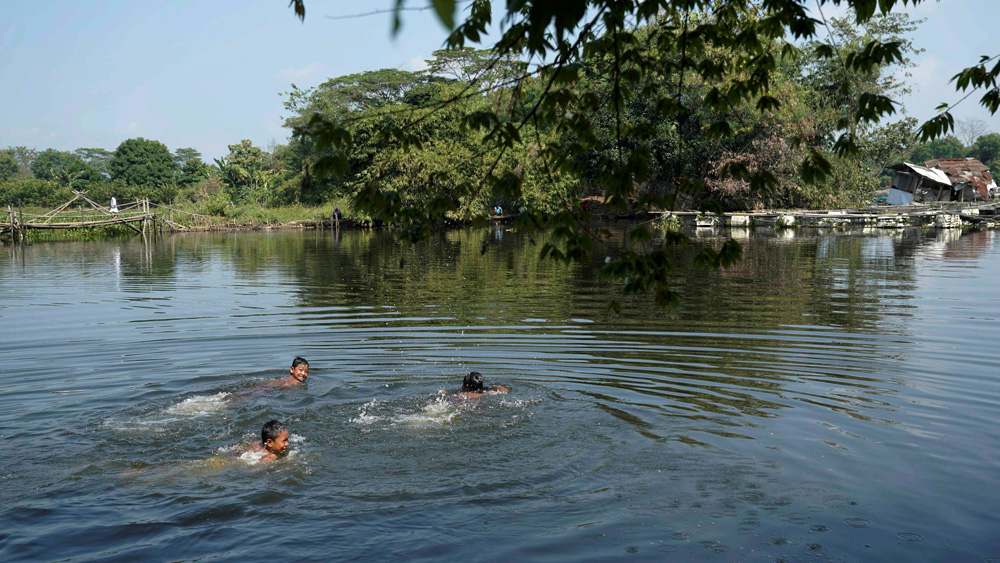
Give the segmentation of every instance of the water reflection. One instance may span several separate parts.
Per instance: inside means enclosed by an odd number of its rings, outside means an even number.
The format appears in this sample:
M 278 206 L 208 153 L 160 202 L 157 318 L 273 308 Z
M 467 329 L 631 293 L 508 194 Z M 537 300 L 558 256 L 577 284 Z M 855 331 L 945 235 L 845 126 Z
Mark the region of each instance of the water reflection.
M 137 559 L 174 545 L 173 557 L 196 559 L 251 543 L 262 525 L 293 525 L 315 541 L 295 544 L 303 558 L 329 556 L 331 545 L 362 546 L 377 558 L 412 556 L 414 530 L 427 550 L 415 558 L 474 557 L 473 547 L 453 541 L 456 534 L 490 540 L 497 558 L 519 559 L 549 552 L 572 558 L 658 557 L 667 552 L 688 560 L 709 552 L 758 553 L 764 558 L 855 560 L 914 550 L 913 544 L 958 546 L 981 558 L 996 554 L 993 474 L 1000 436 L 993 423 L 1000 401 L 1000 384 L 988 375 L 1000 357 L 986 344 L 998 338 L 1000 307 L 991 282 L 1000 272 L 1000 252 L 992 232 L 945 234 L 909 229 L 877 234 L 760 230 L 741 234 L 745 259 L 727 271 L 702 271 L 690 267 L 696 248 L 679 247 L 672 282 L 685 298 L 679 310 L 660 311 L 645 296 L 624 298 L 621 316 L 606 308 L 619 287 L 598 278 L 604 257 L 616 253 L 624 232 L 612 225 L 613 241 L 595 249 L 593 263 L 567 267 L 537 258 L 539 247 L 514 232 L 493 228 L 448 231 L 416 246 L 399 245 L 390 234 L 376 231 L 240 233 L 196 233 L 143 241 L 37 244 L 15 249 L 0 263 L 1 391 L 0 436 L 38 444 L 6 463 L 0 557 L 40 557 L 40 545 L 56 544 L 50 521 L 67 522 L 58 535 L 90 542 L 96 559 L 124 546 Z M 300 440 L 294 461 L 255 472 L 220 462 L 269 418 L 285 419 Z M 445 402 L 436 394 L 473 369 L 513 387 L 510 395 L 470 405 Z M 303 389 L 251 391 L 284 373 L 293 355 L 307 356 L 314 372 Z M 170 523 L 148 531 L 142 542 L 123 541 L 120 517 L 94 506 L 131 506 L 134 519 Z M 211 538 L 175 524 L 201 522 L 215 530 Z M 82 551 L 50 550 L 47 558 L 80 558 Z M 702 241 L 721 246 L 725 230 L 711 230 Z M 281 557 L 276 546 L 254 554 Z

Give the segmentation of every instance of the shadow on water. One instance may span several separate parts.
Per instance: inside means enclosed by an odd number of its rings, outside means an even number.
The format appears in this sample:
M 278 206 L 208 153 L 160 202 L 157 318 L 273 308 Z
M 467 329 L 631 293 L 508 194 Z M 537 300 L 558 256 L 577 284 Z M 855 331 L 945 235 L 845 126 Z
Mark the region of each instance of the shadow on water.
M 147 245 L 135 241 L 35 244 L 14 250 L 0 264 L 0 353 L 0 442 L 18 453 L 1 467 L 0 559 L 143 559 L 169 552 L 171 558 L 326 558 L 644 559 L 718 557 L 722 560 L 980 559 L 998 555 L 993 470 L 1000 440 L 994 423 L 1000 388 L 986 373 L 1000 358 L 986 343 L 998 338 L 1000 306 L 992 281 L 1000 274 L 1000 248 L 993 233 L 743 233 L 744 261 L 723 272 L 690 268 L 695 248 L 678 248 L 674 284 L 686 300 L 677 311 L 658 310 L 644 297 L 624 298 L 622 316 L 606 308 L 618 287 L 597 275 L 616 242 L 597 249 L 591 264 L 565 267 L 538 259 L 538 247 L 504 228 L 446 231 L 417 246 L 401 246 L 386 232 L 202 233 L 172 236 Z M 278 462 L 255 466 L 239 459 L 270 417 L 284 421 L 292 431 L 292 453 Z M 449 397 L 471 369 L 512 392 L 468 402 Z M 309 383 L 295 389 L 263 386 L 285 375 L 292 356 L 307 356 L 312 366 Z M 286 539 L 255 542 L 262 525 L 297 531 Z

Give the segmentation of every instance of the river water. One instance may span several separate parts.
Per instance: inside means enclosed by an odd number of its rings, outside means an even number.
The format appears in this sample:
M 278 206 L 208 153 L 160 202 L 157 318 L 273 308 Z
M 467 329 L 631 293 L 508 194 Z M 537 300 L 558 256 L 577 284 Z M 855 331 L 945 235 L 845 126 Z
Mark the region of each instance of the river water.
M 388 232 L 203 233 L 142 240 L 43 243 L 0 247 L 0 477 L 0 561 L 265 560 L 449 560 L 1000 561 L 1000 368 L 1000 236 L 991 232 L 937 234 L 915 230 L 871 234 L 741 233 L 745 259 L 727 272 L 692 269 L 690 248 L 679 251 L 673 286 L 685 296 L 680 309 L 661 311 L 646 297 L 621 298 L 621 315 L 607 309 L 618 288 L 596 275 L 612 247 L 596 250 L 593 265 L 568 267 L 542 260 L 529 238 L 502 228 L 445 232 L 418 246 L 399 246 Z M 282 419 L 291 430 L 291 453 L 273 463 L 252 465 L 240 457 L 268 419 Z M 512 391 L 475 401 L 445 397 L 471 369 Z M 269 387 L 298 355 L 309 359 L 312 374 L 303 387 Z

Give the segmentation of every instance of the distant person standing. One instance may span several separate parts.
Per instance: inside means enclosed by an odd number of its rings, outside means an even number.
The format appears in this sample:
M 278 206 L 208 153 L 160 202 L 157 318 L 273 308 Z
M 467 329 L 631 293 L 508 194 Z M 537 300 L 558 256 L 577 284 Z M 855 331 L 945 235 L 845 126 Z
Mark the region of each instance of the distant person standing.
M 118 213 L 118 207 L 116 199 L 113 195 L 110 201 L 110 212 L 115 215 L 119 214 Z

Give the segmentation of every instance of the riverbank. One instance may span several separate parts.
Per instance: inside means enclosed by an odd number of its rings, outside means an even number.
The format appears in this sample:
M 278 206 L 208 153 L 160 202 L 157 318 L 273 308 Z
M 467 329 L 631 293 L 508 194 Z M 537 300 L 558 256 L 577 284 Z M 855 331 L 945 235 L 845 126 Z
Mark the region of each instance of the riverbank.
M 978 203 L 942 203 L 901 206 L 880 206 L 826 210 L 775 210 L 736 212 L 719 215 L 689 211 L 646 211 L 628 215 L 592 213 L 592 220 L 603 222 L 621 220 L 652 221 L 663 228 L 721 229 L 726 228 L 746 229 L 761 228 L 797 229 L 863 228 L 888 229 L 911 228 L 959 229 L 963 228 L 994 229 L 1000 222 L 1000 202 Z M 153 230 L 160 232 L 223 232 L 289 230 L 344 230 L 380 228 L 384 225 L 379 221 L 343 218 L 336 220 L 322 213 L 326 209 L 300 208 L 284 208 L 270 211 L 269 216 L 259 219 L 251 217 L 249 221 L 218 216 L 210 216 L 165 206 L 159 206 L 149 217 Z M 129 234 L 111 219 L 104 227 L 108 235 Z M 492 224 L 513 223 L 517 215 L 506 215 L 487 219 Z M 446 227 L 468 226 L 472 221 L 449 220 L 441 224 Z M 61 224 L 32 225 L 23 223 L 23 227 L 70 228 Z M 0 234 L 10 235 L 11 227 L 5 223 L 0 225 Z M 313 218 L 281 220 L 299 214 Z M 64 233 L 57 238 L 73 239 Z M 94 233 L 88 230 L 88 238 L 94 238 Z
M 929 227 L 947 229 L 975 226 L 982 228 L 995 228 L 1000 220 L 1000 202 L 972 203 L 937 203 L 930 205 L 884 206 L 830 210 L 791 210 L 733 213 L 718 215 L 693 212 L 670 212 L 654 213 L 660 222 L 698 228 L 730 227 L 737 228 L 751 228 L 757 226 L 780 228 L 855 228 L 859 227 L 892 229 L 911 227 Z
M 883 206 L 826 210 L 774 210 L 735 212 L 720 215 L 696 212 L 651 211 L 625 215 L 593 213 L 592 217 L 599 221 L 624 220 L 651 220 L 684 227 L 709 228 L 733 227 L 738 228 L 768 227 L 773 228 L 850 228 L 865 227 L 890 229 L 912 227 L 957 228 L 972 226 L 995 229 L 1000 222 L 1000 202 L 982 203 L 940 203 L 932 205 Z M 345 219 L 335 222 L 330 219 L 317 220 L 313 219 L 273 223 L 228 223 L 189 228 L 185 230 L 217 230 L 346 229 L 381 227 L 379 222 L 361 222 Z M 510 223 L 516 219 L 515 214 L 489 218 L 490 223 Z M 446 221 L 447 226 L 471 225 L 471 221 Z

